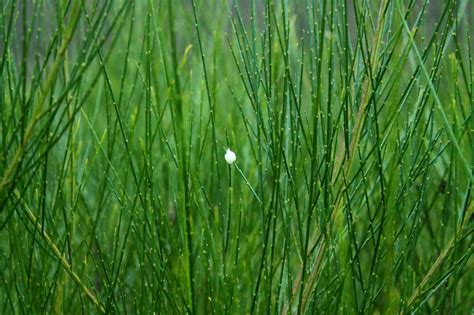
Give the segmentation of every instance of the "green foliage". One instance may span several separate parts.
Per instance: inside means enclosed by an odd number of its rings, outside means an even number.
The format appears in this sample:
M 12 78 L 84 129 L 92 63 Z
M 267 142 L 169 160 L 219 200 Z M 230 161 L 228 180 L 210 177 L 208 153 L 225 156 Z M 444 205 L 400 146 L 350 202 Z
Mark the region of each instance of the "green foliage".
M 469 0 L 319 1 L 251 0 L 41 1 L 2 1 L 0 11 L 0 314 L 67 313 L 191 313 L 195 314 L 332 313 L 470 313 L 474 308 L 473 238 L 474 74 L 472 32 L 474 5 Z M 223 157 L 228 147 L 237 154 L 236 163 L 228 165 Z

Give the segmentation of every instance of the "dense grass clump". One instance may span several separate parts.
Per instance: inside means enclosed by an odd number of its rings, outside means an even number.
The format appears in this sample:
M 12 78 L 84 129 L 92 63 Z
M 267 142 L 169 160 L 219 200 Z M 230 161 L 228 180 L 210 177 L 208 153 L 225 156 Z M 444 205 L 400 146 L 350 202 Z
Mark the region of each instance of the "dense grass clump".
M 474 4 L 468 0 L 295 1 L 275 0 L 184 0 L 102 1 L 16 0 L 0 2 L 0 314 L 66 313 L 251 314 L 417 313 L 468 314 L 474 310 L 473 235 L 474 96 L 473 31 Z M 234 163 L 232 155 L 224 157 L 229 147 L 237 155 Z

